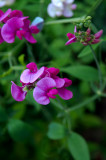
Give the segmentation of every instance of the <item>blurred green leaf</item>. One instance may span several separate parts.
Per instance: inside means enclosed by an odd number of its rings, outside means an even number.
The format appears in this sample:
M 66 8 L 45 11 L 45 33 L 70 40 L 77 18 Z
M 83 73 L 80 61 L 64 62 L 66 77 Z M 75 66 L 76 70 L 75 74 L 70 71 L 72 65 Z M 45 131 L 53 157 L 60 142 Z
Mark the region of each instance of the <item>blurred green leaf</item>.
M 86 56 L 90 54 L 91 54 L 92 51 L 91 50 L 89 46 L 86 46 L 81 52 L 78 56 L 80 58 L 84 56 Z M 99 43 L 91 46 L 94 48 L 92 49 L 96 50 L 96 48 L 101 44 Z
M 6 120 L 7 122 L 8 116 L 4 108 L 0 106 L 0 122 L 5 122 Z
M 90 160 L 90 157 L 88 149 L 86 142 L 79 134 L 72 132 L 70 136 L 68 138 L 68 146 L 69 150 L 74 158 L 76 160 Z
M 25 55 L 23 54 L 21 54 L 18 58 L 18 59 L 21 65 L 22 63 L 23 67 L 25 64 L 24 59 Z
M 34 130 L 33 129 L 30 125 L 26 123 L 21 121 L 22 120 L 11 119 L 9 122 L 7 128 L 8 126 L 8 131 L 11 137 L 14 141 L 18 141 L 23 142 L 31 141 L 33 134 Z
M 52 122 L 49 126 L 48 133 L 47 134 L 49 138 L 55 140 L 64 138 L 65 134 L 65 130 L 63 125 L 58 123 Z
M 89 66 L 81 65 L 75 65 L 77 66 L 72 66 L 64 68 L 61 69 L 61 71 L 65 72 L 73 76 L 74 76 L 79 79 L 87 81 L 97 81 L 98 79 L 98 71 L 94 68 Z
M 26 107 L 24 103 L 22 102 L 18 103 L 16 103 L 13 107 L 13 114 L 12 118 L 19 119 L 21 119 L 23 116 L 26 110 Z

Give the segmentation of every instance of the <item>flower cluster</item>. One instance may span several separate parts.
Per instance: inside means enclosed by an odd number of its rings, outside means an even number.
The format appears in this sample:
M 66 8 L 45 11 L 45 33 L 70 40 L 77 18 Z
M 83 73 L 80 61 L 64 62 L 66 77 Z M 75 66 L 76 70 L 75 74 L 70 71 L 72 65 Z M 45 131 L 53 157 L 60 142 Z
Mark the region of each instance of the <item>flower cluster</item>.
M 21 41 L 23 37 L 29 42 L 31 43 L 35 43 L 37 42 L 32 35 L 32 34 L 36 34 L 40 32 L 41 26 L 42 24 L 43 26 L 43 19 L 39 17 L 36 18 L 30 26 L 30 19 L 29 21 L 28 17 L 24 17 L 22 12 L 19 10 L 13 10 L 9 9 L 4 13 L 1 9 L 0 12 L 0 23 L 4 24 L 3 25 L 1 29 L 0 27 L 0 44 L 5 41 L 5 42 L 9 43 L 13 43 L 15 40 L 16 35 Z
M 77 9 L 76 8 L 76 4 L 71 4 L 75 1 L 73 0 L 52 0 L 52 1 L 48 6 L 47 10 L 50 17 L 54 17 L 59 16 L 57 17 L 64 15 L 62 16 L 68 17 L 72 17 L 73 15 L 72 9 L 73 10 Z
M 11 5 L 16 1 L 14 0 L 0 0 L 0 7 Z
M 86 45 L 99 43 L 100 41 L 100 37 L 102 36 L 103 32 L 103 30 L 101 30 L 95 34 L 93 34 L 95 35 L 91 34 L 91 31 L 89 27 L 85 32 L 83 31 L 79 31 L 78 33 L 75 25 L 74 34 L 70 33 L 67 33 L 67 36 L 69 39 L 66 43 L 65 45 L 68 45 L 75 42 L 80 42 L 84 45 L 86 46 Z
M 50 103 L 50 98 L 53 99 L 55 99 L 57 94 L 63 99 L 66 100 L 71 99 L 73 95 L 71 91 L 67 90 L 66 87 L 70 86 L 72 83 L 72 81 L 67 78 L 61 78 L 58 76 L 59 70 L 59 69 L 51 67 L 52 68 L 42 67 L 39 70 L 34 62 L 32 62 L 26 65 L 27 69 L 25 69 L 22 73 L 20 77 L 20 82 L 22 83 L 22 87 L 18 86 L 12 81 L 11 89 L 11 93 L 13 97 L 16 101 L 23 101 L 25 98 L 27 93 L 30 89 L 34 89 L 33 92 L 33 96 L 36 102 L 40 103 L 38 104 L 46 105 Z

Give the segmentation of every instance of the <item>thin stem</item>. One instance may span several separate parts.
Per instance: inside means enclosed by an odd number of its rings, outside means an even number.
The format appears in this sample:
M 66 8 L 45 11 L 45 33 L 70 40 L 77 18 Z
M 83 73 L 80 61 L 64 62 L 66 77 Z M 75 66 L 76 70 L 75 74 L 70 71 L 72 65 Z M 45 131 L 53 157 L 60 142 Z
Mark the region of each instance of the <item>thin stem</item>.
M 100 91 L 102 88 L 102 73 L 100 68 L 99 63 L 97 59 L 94 51 L 91 45 L 89 43 L 89 46 L 91 50 L 95 61 L 97 66 L 99 76 L 100 86 Z
M 83 107 L 87 105 L 89 103 L 95 100 L 100 96 L 96 94 L 97 95 L 95 95 L 81 103 L 70 108 L 64 111 L 69 112 L 70 112 Z
M 64 23 L 69 23 L 82 22 L 85 20 L 85 17 L 79 17 L 81 18 L 77 18 L 65 19 L 57 20 L 46 22 L 45 25 L 59 24 Z

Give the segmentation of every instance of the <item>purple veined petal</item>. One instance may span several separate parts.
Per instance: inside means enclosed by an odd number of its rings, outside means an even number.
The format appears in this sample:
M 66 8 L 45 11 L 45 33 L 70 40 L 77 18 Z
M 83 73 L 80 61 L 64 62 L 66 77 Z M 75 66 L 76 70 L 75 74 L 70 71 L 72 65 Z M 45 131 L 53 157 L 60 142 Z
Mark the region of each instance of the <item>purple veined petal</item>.
M 37 39 L 36 41 L 30 32 L 26 32 L 23 37 L 29 42 L 32 43 L 32 44 L 37 42 Z
M 26 68 L 27 68 L 31 71 L 33 72 L 37 72 L 38 68 L 37 70 L 37 66 L 36 63 L 32 62 L 28 64 L 27 63 Z
M 15 38 L 17 30 L 19 30 L 22 26 L 23 28 L 24 23 L 23 22 L 20 18 L 14 17 L 15 18 L 10 18 L 12 19 L 8 20 L 6 24 L 4 24 L 1 30 L 1 34 L 5 42 L 6 41 L 8 43 L 13 43 L 15 40 Z
M 73 93 L 65 88 L 64 86 L 63 88 L 59 88 L 57 89 L 58 91 L 59 96 L 63 99 L 66 100 L 68 100 L 72 98 L 73 97 Z
M 73 15 L 73 13 L 71 9 L 71 6 L 67 4 L 68 5 L 64 5 L 63 15 L 66 17 L 72 17 Z
M 56 83 L 56 88 L 62 88 L 64 86 L 65 82 L 66 81 L 62 78 L 59 78 L 57 75 L 54 79 Z
M 59 9 L 63 9 L 63 4 L 62 0 L 52 0 L 52 4 L 56 7 L 61 8 Z
M 46 92 L 52 88 L 56 87 L 56 83 L 53 79 L 49 77 L 44 77 L 46 78 L 43 78 L 39 81 L 38 81 L 36 85 L 38 86 L 36 87 L 38 87 L 44 91 Z
M 67 33 L 68 40 L 69 39 L 75 38 L 75 35 L 71 33 Z
M 9 9 L 0 17 L 0 22 L 1 22 L 7 18 L 10 14 L 12 11 L 13 10 Z
M 1 1 L 0 3 L 0 7 L 2 7 L 6 5 L 6 1 Z
M 17 101 L 23 101 L 25 99 L 27 92 L 25 91 L 23 91 L 23 87 L 21 87 L 17 86 L 12 80 L 11 91 L 12 97 Z
M 46 105 L 50 103 L 49 97 L 47 96 L 46 92 L 39 88 L 40 87 L 35 87 L 33 92 L 33 96 L 36 102 L 43 105 Z
M 72 38 L 68 41 L 67 41 L 65 45 L 68 45 L 72 43 L 76 42 L 76 37 L 75 37 L 73 38 Z
M 4 42 L 4 39 L 2 38 L 1 31 L 1 27 L 0 30 L 0 44 Z
M 21 75 L 20 80 L 22 81 L 20 82 L 27 83 L 32 83 L 36 81 L 43 73 L 44 71 L 44 67 L 42 67 L 35 73 L 30 71 L 30 69 L 25 69 Z
M 102 36 L 103 32 L 103 30 L 101 30 L 94 35 L 96 39 L 98 39 Z
M 54 18 L 55 17 L 57 16 L 55 15 L 60 16 L 62 15 L 62 10 L 59 8 L 58 8 L 51 3 L 48 5 L 47 11 L 50 17 Z
M 74 10 L 78 7 L 77 6 L 76 4 L 72 4 L 71 9 Z

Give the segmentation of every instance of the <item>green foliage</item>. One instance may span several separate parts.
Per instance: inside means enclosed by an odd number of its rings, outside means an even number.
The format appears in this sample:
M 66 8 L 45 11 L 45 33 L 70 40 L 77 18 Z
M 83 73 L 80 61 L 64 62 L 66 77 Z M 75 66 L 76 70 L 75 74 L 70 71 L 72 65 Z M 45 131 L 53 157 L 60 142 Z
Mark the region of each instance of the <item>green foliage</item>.
M 68 142 L 68 147 L 70 152 L 73 156 L 75 160 L 90 160 L 90 157 L 87 145 L 85 141 L 79 134 L 72 132 L 68 138 L 67 141 L 68 141 L 67 144 Z
M 63 125 L 58 123 L 52 122 L 49 126 L 48 133 L 47 134 L 50 139 L 56 140 L 64 138 L 65 134 L 65 129 Z
M 25 142 L 31 141 L 34 131 L 34 130 L 30 125 L 26 123 L 21 121 L 22 120 L 11 119 L 8 124 L 7 129 L 8 127 L 8 131 L 11 137 L 14 141 Z
M 71 75 L 72 76 L 74 76 L 79 79 L 87 81 L 94 81 L 98 80 L 98 72 L 95 68 L 88 66 L 81 65 L 77 65 L 75 66 L 65 67 L 60 70 Z

